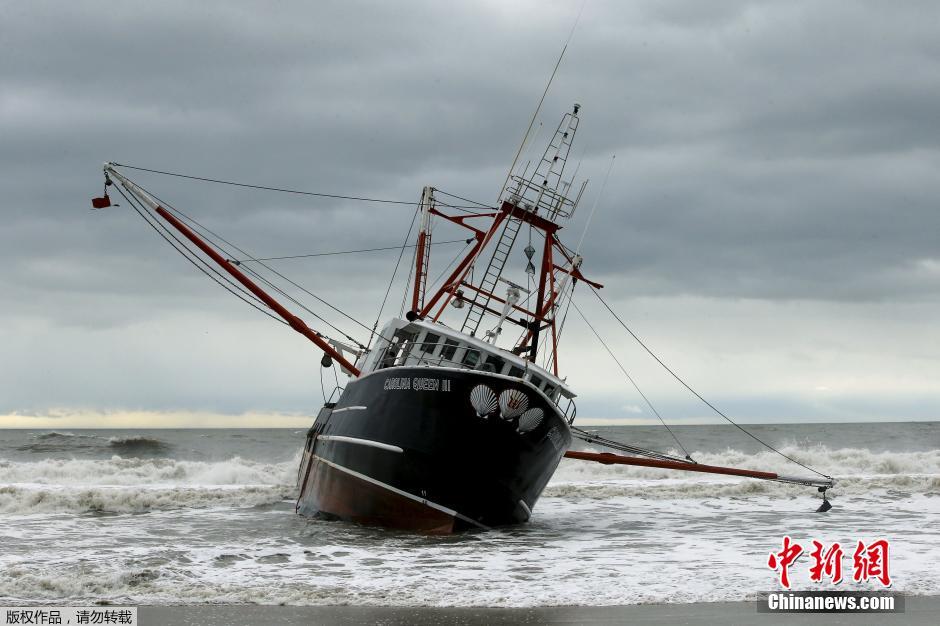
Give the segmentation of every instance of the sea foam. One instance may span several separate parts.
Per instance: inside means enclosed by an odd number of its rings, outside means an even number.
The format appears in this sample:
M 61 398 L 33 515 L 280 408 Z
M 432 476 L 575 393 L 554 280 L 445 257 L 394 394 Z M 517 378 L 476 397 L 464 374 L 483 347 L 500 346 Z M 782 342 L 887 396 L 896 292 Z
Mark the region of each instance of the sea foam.
M 238 458 L 215 462 L 128 458 L 115 456 L 107 460 L 53 459 L 31 462 L 0 461 L 0 514 L 68 513 L 97 512 L 134 513 L 156 510 L 224 506 L 237 507 L 270 504 L 295 496 L 296 469 L 299 458 L 283 463 L 264 463 Z

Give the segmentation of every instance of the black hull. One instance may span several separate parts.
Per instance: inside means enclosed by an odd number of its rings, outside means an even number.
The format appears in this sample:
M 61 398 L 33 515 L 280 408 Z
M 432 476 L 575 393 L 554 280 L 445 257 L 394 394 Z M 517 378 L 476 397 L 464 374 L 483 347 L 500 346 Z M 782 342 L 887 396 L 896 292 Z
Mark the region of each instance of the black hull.
M 476 371 L 428 367 L 392 367 L 351 381 L 335 406 L 324 407 L 309 433 L 299 476 L 301 488 L 296 510 L 303 515 L 327 515 L 358 523 L 434 533 L 448 533 L 471 527 L 488 527 L 526 522 L 537 500 L 571 442 L 570 427 L 551 401 L 529 384 L 513 378 Z M 494 392 L 494 397 L 478 389 L 475 405 L 470 393 L 482 384 Z M 485 412 L 504 391 L 503 403 Z M 520 422 L 519 409 L 533 410 Z

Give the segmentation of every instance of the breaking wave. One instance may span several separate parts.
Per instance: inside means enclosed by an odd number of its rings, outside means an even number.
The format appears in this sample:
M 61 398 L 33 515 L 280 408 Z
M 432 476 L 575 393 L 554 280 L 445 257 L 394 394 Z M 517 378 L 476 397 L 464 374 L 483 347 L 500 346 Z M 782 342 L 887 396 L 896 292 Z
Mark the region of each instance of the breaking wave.
M 108 438 L 108 445 L 134 458 L 115 455 L 108 459 L 49 459 L 27 462 L 0 461 L 0 513 L 19 514 L 54 512 L 110 512 L 121 513 L 222 506 L 254 506 L 274 503 L 294 495 L 299 455 L 284 463 L 268 463 L 236 457 L 218 462 L 191 461 L 162 458 L 137 458 L 141 449 L 155 450 L 164 443 L 154 438 L 138 436 Z M 600 500 L 624 497 L 671 499 L 804 495 L 805 490 L 787 484 L 743 478 L 678 472 L 664 469 L 598 464 L 564 458 L 543 494 L 547 497 Z M 805 448 L 784 446 L 783 453 L 837 478 L 833 497 L 876 491 L 901 497 L 912 494 L 940 497 L 940 450 L 913 452 L 876 452 L 854 448 L 830 449 L 823 446 Z M 731 449 L 714 453 L 693 452 L 693 456 L 699 463 L 766 470 L 791 475 L 808 475 L 808 471 L 771 452 L 750 454 Z M 71 436 L 65 433 L 45 433 L 46 440 Z
M 298 459 L 278 464 L 257 462 L 236 457 L 226 461 L 208 462 L 155 459 L 123 458 L 115 456 L 108 460 L 52 459 L 33 462 L 0 461 L 0 514 L 24 514 L 58 512 L 99 512 L 132 513 L 180 508 L 196 508 L 222 506 L 255 506 L 274 503 L 294 495 Z
M 106 440 L 109 447 L 115 450 L 126 454 L 143 453 L 157 453 L 164 452 L 173 446 L 156 438 L 141 436 L 135 436 L 111 437 Z
M 107 454 L 117 453 L 130 456 L 147 456 L 166 455 L 174 446 L 155 437 L 135 435 L 104 437 L 99 435 L 79 434 L 66 431 L 53 431 L 34 435 L 34 441 L 17 447 L 17 451 L 38 453 Z
M 41 440 L 68 439 L 68 438 L 85 439 L 92 439 L 97 438 L 93 435 L 87 435 L 68 432 L 50 431 L 52 432 L 43 433 L 36 435 L 36 439 Z
M 226 507 L 237 508 L 274 504 L 296 496 L 291 485 L 269 486 L 260 485 L 231 488 L 193 487 L 140 488 L 136 487 L 92 487 L 73 489 L 33 486 L 0 486 L 0 514 L 75 513 L 140 513 L 165 510 Z
M 295 461 L 280 463 L 267 463 L 235 457 L 225 461 L 214 462 L 188 461 L 161 458 L 153 459 L 123 458 L 117 455 L 107 460 L 69 459 L 49 459 L 32 462 L 0 461 L 0 484 L 20 483 L 76 486 L 103 485 L 119 486 L 126 485 L 245 485 L 254 484 L 273 485 L 293 483 L 299 457 L 299 452 Z

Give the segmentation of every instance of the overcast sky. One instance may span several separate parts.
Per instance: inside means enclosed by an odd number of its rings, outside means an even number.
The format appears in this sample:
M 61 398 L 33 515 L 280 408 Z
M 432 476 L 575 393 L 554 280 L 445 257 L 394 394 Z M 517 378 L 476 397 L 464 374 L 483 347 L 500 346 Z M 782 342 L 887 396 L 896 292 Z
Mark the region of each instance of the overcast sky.
M 493 203 L 581 2 L 502 2 L 467 3 L 0 2 L 0 426 L 308 425 L 321 402 L 319 352 L 305 340 L 232 298 L 182 260 L 125 206 L 92 213 L 88 199 L 101 193 L 103 160 L 213 177 L 342 194 L 417 201 L 424 184 Z M 940 419 L 940 7 L 934 2 L 588 2 L 538 119 L 551 129 L 575 101 L 584 107 L 573 153 L 590 185 L 579 213 L 562 233 L 572 246 L 580 238 L 589 206 L 599 200 L 585 243 L 585 273 L 605 284 L 603 293 L 640 336 L 699 391 L 742 422 Z M 133 178 L 256 255 L 271 256 L 397 245 L 407 230 L 413 208 L 250 192 L 128 171 Z M 653 417 L 573 312 L 562 340 L 562 371 L 578 394 L 580 417 L 635 422 Z M 277 268 L 372 325 L 397 253 L 280 261 Z M 674 423 L 712 419 L 615 325 L 585 289 L 575 299 L 667 419 Z M 607 190 L 598 198 L 607 163 L 617 154 Z M 395 289 L 385 316 L 397 312 L 402 291 Z M 459 247 L 441 245 L 444 263 Z

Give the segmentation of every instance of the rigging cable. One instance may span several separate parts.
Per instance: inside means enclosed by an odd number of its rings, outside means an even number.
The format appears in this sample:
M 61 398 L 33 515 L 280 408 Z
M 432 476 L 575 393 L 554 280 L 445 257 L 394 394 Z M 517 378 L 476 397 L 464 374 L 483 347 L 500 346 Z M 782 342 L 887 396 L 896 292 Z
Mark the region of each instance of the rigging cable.
M 517 339 L 513 344 L 514 347 L 520 346 L 525 338 L 530 331 L 527 327 L 523 327 Z M 527 297 L 517 304 L 520 308 L 525 309 L 533 295 L 531 291 L 525 296 Z M 523 358 L 524 363 L 528 363 L 529 362 L 527 358 Z M 519 355 L 521 359 L 521 354 Z
M 295 255 L 272 257 L 259 257 L 252 259 L 240 259 L 239 262 L 256 262 L 318 257 L 373 252 L 379 251 L 398 250 L 401 246 L 397 246 L 380 247 L 374 248 L 314 253 Z M 439 245 L 455 243 L 472 241 L 472 237 L 470 240 L 464 238 L 437 242 L 433 242 L 428 245 Z M 416 247 L 416 244 L 409 244 L 407 247 L 411 248 Z
M 369 328 L 351 316 L 340 309 L 319 297 L 317 295 L 263 263 L 258 262 L 265 268 L 293 286 L 322 303 L 331 309 L 339 313 L 356 324 L 363 327 L 370 332 Z M 343 334 L 348 339 L 360 346 L 363 346 L 360 342 L 354 339 L 328 322 L 324 322 Z M 322 317 L 316 316 L 322 320 Z
M 454 264 L 461 258 L 462 258 L 470 245 L 476 239 L 471 238 L 465 241 L 467 242 L 463 249 L 458 252 L 458 253 L 430 284 L 431 291 L 435 291 L 438 289 L 437 285 Z
M 573 303 L 573 297 L 568 302 L 576 311 L 595 336 L 618 366 L 623 373 L 643 399 L 649 408 L 655 415 L 666 429 L 680 448 L 685 454 L 685 459 L 691 462 L 695 463 L 687 449 L 683 445 L 677 436 L 668 425 L 649 399 L 640 388 L 634 379 L 628 372 L 594 327 L 587 319 L 585 315 L 577 305 Z
M 584 228 L 575 253 L 575 256 L 579 255 L 582 246 L 591 223 L 595 214 L 599 202 L 604 193 L 615 161 L 616 155 L 612 155 L 610 163 L 601 187 L 597 196 L 596 197 Z
M 222 242 L 237 251 L 242 255 L 253 261 L 257 260 L 243 249 L 232 243 L 206 227 L 171 204 L 163 200 L 145 188 L 134 182 L 133 184 L 149 195 L 163 206 L 176 214 L 182 219 L 190 223 L 205 235 Z M 370 332 L 369 328 L 351 316 L 285 276 L 261 261 L 257 261 L 261 266 L 333 310 Z M 231 257 L 237 256 L 223 246 L 215 244 Z M 359 345 L 362 345 L 345 333 L 337 329 L 342 334 Z M 234 261 L 237 266 L 241 262 Z M 337 327 L 331 325 L 334 329 Z
M 597 444 L 614 449 L 638 455 L 656 459 L 680 462 L 694 465 L 695 463 L 679 457 L 619 442 L 605 438 L 593 433 L 572 425 L 571 428 L 574 437 L 586 442 Z
M 402 245 L 394 270 L 372 329 L 368 344 L 366 349 L 368 350 L 371 345 L 372 340 L 376 334 L 376 330 L 379 323 L 399 267 L 405 250 L 420 209 L 420 202 L 415 210 L 405 238 Z
M 196 268 L 222 287 L 240 299 L 269 317 L 276 322 L 286 325 L 288 324 L 252 300 L 260 302 L 253 294 L 245 291 L 192 252 L 186 245 L 157 221 L 156 223 L 147 217 L 150 211 L 140 209 L 134 201 L 118 186 L 118 191 L 141 218 L 156 231 L 158 235 L 162 238 Z M 229 283 L 234 289 L 227 286 L 223 283 Z M 171 239 L 178 241 L 179 245 L 175 244 Z
M 466 206 L 449 204 L 437 198 L 435 198 L 436 205 L 458 210 L 458 211 L 472 215 L 478 215 L 474 210 L 478 211 L 481 209 L 492 210 L 496 210 L 496 207 L 485 205 L 478 206 L 474 205 L 470 205 Z M 442 193 L 447 193 L 436 188 L 432 188 L 437 192 Z M 468 200 L 470 202 L 474 202 L 469 200 Z
M 494 208 L 484 203 L 482 203 L 466 198 L 441 190 L 437 188 L 432 188 L 434 192 L 438 192 L 444 195 L 466 202 L 477 205 L 481 208 Z M 452 205 L 448 205 L 445 203 L 440 203 L 446 206 L 450 206 L 453 208 L 459 208 L 457 207 L 452 207 Z
M 337 194 L 332 194 L 253 184 L 203 177 L 141 167 L 118 163 L 110 163 L 115 167 L 121 167 L 134 170 L 210 183 L 246 188 L 308 196 L 368 202 L 413 206 L 419 204 L 412 201 L 404 201 Z M 468 207 L 452 207 L 455 208 L 482 208 L 477 206 Z M 472 199 L 466 201 L 473 203 Z M 484 205 L 487 208 L 495 208 Z
M 833 478 L 789 456 L 765 442 L 735 422 L 697 392 L 661 360 L 625 323 L 613 310 L 601 296 L 597 289 L 591 287 L 592 290 L 597 298 L 619 323 L 649 355 L 653 357 L 666 371 L 690 392 L 718 415 L 760 444 L 792 462 L 816 474 L 828 479 Z
M 270 316 L 278 322 L 283 322 L 280 318 L 275 317 L 267 311 L 267 305 L 242 286 L 234 282 L 227 276 L 200 257 L 183 241 L 151 214 L 149 210 L 138 200 L 133 195 L 129 196 L 123 193 L 121 189 L 117 188 L 121 195 L 146 223 L 152 227 L 158 234 L 188 261 L 221 286 L 249 304 L 258 303 L 261 311 Z M 226 287 L 221 280 L 233 288 Z
M 526 142 L 543 104 L 546 96 L 554 79 L 579 22 L 587 1 L 583 0 L 582 4 L 570 31 L 567 39 L 553 69 L 552 73 L 545 87 L 515 156 L 508 171 L 507 176 L 499 192 L 500 200 L 507 187 L 520 156 L 525 148 Z M 469 274 L 473 283 L 473 272 L 477 261 L 485 246 L 481 246 L 472 257 L 468 266 L 458 278 L 458 284 Z M 486 232 L 490 231 L 498 218 L 498 212 L 493 218 L 491 225 Z M 450 300 L 449 296 L 445 301 L 444 307 Z M 489 239 L 484 239 L 485 244 L 489 244 Z
M 556 350 L 561 338 L 571 306 L 573 302 L 573 293 L 577 283 L 577 279 L 572 277 L 572 283 L 571 290 L 568 296 L 560 326 L 558 328 L 556 340 Z M 559 298 L 563 297 L 563 293 Z
M 586 222 L 576 250 L 570 256 L 573 270 L 574 268 L 574 258 L 580 255 L 580 251 L 585 240 L 587 233 L 597 209 L 600 200 L 603 196 L 605 190 L 617 155 L 612 155 L 610 162 L 598 194 L 595 198 Z M 573 292 L 577 282 L 577 278 L 572 275 L 572 285 L 568 300 L 556 340 L 556 345 L 560 340 L 565 324 L 570 307 L 573 301 Z M 570 250 L 563 244 L 556 235 L 555 241 L 561 246 L 564 254 L 569 254 Z M 580 168 L 581 162 L 579 161 L 577 168 L 571 180 L 573 181 L 577 174 L 577 172 Z M 582 153 L 582 161 L 584 155 Z M 665 422 L 662 423 L 665 427 Z
M 247 266 L 242 267 L 246 272 L 265 284 L 288 300 L 292 302 L 305 311 L 328 326 L 359 347 L 364 348 L 358 341 L 310 309 L 277 285 L 272 282 L 258 272 Z M 315 331 L 318 336 L 325 336 L 321 333 Z
M 588 0 L 584 0 L 570 31 L 568 37 L 558 58 L 538 104 L 534 112 L 524 136 L 510 167 L 505 181 L 500 191 L 500 196 L 507 186 L 513 171 L 524 148 L 528 137 L 544 102 L 545 98 L 556 75 L 567 49 L 573 37 L 576 28 Z

